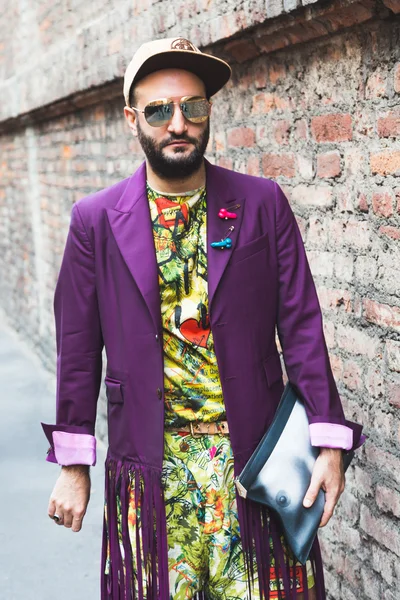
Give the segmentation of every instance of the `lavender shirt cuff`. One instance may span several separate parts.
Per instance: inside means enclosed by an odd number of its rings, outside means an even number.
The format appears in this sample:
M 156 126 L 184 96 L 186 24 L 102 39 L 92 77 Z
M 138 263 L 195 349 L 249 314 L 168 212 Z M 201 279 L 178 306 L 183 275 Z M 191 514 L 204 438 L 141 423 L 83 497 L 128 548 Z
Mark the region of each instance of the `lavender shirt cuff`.
M 328 448 L 340 448 L 346 450 L 350 450 L 353 445 L 353 430 L 348 426 L 332 423 L 324 423 L 313 423 L 309 425 L 310 437 L 312 446 L 316 446 Z
M 94 466 L 96 463 L 96 438 L 90 434 L 78 433 L 71 433 L 60 431 L 53 431 L 52 435 L 54 444 L 54 457 L 57 463 L 64 466 L 81 464 Z M 49 455 L 46 460 L 52 462 L 53 457 Z

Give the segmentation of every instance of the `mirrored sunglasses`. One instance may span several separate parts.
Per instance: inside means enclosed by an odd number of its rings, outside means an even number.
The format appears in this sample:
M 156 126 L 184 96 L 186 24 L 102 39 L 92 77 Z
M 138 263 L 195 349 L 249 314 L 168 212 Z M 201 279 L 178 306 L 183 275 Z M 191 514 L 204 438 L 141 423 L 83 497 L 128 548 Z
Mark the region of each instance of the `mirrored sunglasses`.
M 143 113 L 148 124 L 154 127 L 159 127 L 168 123 L 173 117 L 175 108 L 175 104 L 179 104 L 180 110 L 186 119 L 193 123 L 201 123 L 206 121 L 210 114 L 211 103 L 206 98 L 197 96 L 186 96 L 181 98 L 179 102 L 175 102 L 169 98 L 163 98 L 155 100 L 146 105 L 144 109 L 139 109 L 135 107 L 130 107 L 134 110 Z

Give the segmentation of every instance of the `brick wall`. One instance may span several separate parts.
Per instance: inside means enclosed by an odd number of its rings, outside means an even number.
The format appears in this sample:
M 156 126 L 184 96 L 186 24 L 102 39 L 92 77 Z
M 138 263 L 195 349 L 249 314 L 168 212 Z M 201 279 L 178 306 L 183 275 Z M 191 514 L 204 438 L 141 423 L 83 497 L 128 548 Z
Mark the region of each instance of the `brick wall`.
M 400 199 L 400 1 L 371 2 L 329 1 L 311 3 L 285 2 L 256 3 L 175 3 L 175 16 L 169 16 L 168 3 L 140 3 L 140 8 L 122 3 L 116 12 L 108 2 L 98 3 L 96 12 L 86 3 L 75 2 L 72 14 L 62 13 L 64 2 L 50 6 L 40 2 L 20 15 L 8 6 L 1 19 L 0 69 L 3 75 L 0 88 L 4 93 L 0 125 L 0 306 L 10 324 L 34 347 L 46 366 L 54 371 L 55 350 L 52 299 L 73 202 L 86 194 L 109 185 L 131 174 L 143 157 L 124 120 L 121 76 L 130 56 L 123 39 L 151 14 L 151 29 L 165 35 L 183 35 L 175 17 L 180 14 L 187 37 L 210 46 L 206 49 L 229 60 L 233 68 L 233 79 L 214 99 L 211 140 L 206 154 L 212 162 L 247 173 L 276 179 L 287 193 L 300 225 L 320 299 L 331 362 L 348 418 L 363 422 L 370 439 L 348 472 L 346 491 L 331 523 L 321 534 L 330 600 L 397 600 L 400 596 Z M 24 83 L 31 48 L 36 66 Z M 100 404 L 99 434 L 104 435 L 104 403 Z M 13 104 L 12 83 L 18 91 L 21 104 Z M 75 27 L 86 42 L 71 39 Z M 8 28 L 13 25 L 18 33 L 12 43 Z M 100 25 L 109 31 L 108 37 L 99 37 Z M 103 11 L 112 16 L 111 24 L 105 25 Z M 144 28 L 139 41 L 152 37 Z M 47 66 L 37 81 L 33 73 Z M 76 51 L 60 59 L 66 48 Z M 64 76 L 54 75 L 61 64 Z M 51 51 L 43 53 L 45 43 Z

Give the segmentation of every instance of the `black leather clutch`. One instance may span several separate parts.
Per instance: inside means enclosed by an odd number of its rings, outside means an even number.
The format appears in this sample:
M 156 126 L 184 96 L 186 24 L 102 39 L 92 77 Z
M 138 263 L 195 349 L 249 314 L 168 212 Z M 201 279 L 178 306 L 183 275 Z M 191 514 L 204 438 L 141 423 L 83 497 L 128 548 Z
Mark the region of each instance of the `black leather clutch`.
M 287 382 L 275 415 L 270 426 L 235 482 L 238 492 L 241 496 L 266 505 L 276 513 L 282 524 L 284 536 L 298 561 L 304 565 L 308 557 L 322 517 L 325 501 L 325 494 L 321 488 L 314 504 L 309 508 L 303 507 L 303 500 L 310 483 L 313 467 L 319 453 L 319 448 L 311 445 L 309 431 L 309 423 L 303 403 L 296 394 L 292 385 Z M 344 470 L 348 467 L 354 455 L 354 450 L 343 452 Z

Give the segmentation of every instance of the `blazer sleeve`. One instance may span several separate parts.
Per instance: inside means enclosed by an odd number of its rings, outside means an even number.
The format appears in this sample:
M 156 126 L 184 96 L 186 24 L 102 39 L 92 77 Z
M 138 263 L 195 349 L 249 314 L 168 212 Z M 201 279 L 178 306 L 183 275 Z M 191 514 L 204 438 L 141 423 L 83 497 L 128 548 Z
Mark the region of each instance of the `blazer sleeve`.
M 73 204 L 70 225 L 58 279 L 56 284 L 53 303 L 55 320 L 57 358 L 56 381 L 56 425 L 42 423 L 43 430 L 50 444 L 46 460 L 63 465 L 81 464 L 96 465 L 96 440 L 94 435 L 98 396 L 101 382 L 103 341 L 97 297 L 94 254 L 77 204 Z
M 288 379 L 304 402 L 310 426 L 311 445 L 323 447 L 340 448 L 347 450 L 353 449 L 361 445 L 366 438 L 361 434 L 362 426 L 346 420 L 338 391 L 333 375 L 323 329 L 322 313 L 302 238 L 295 216 L 285 195 L 279 185 L 275 181 L 277 251 L 279 290 L 277 324 L 278 335 L 282 349 Z

